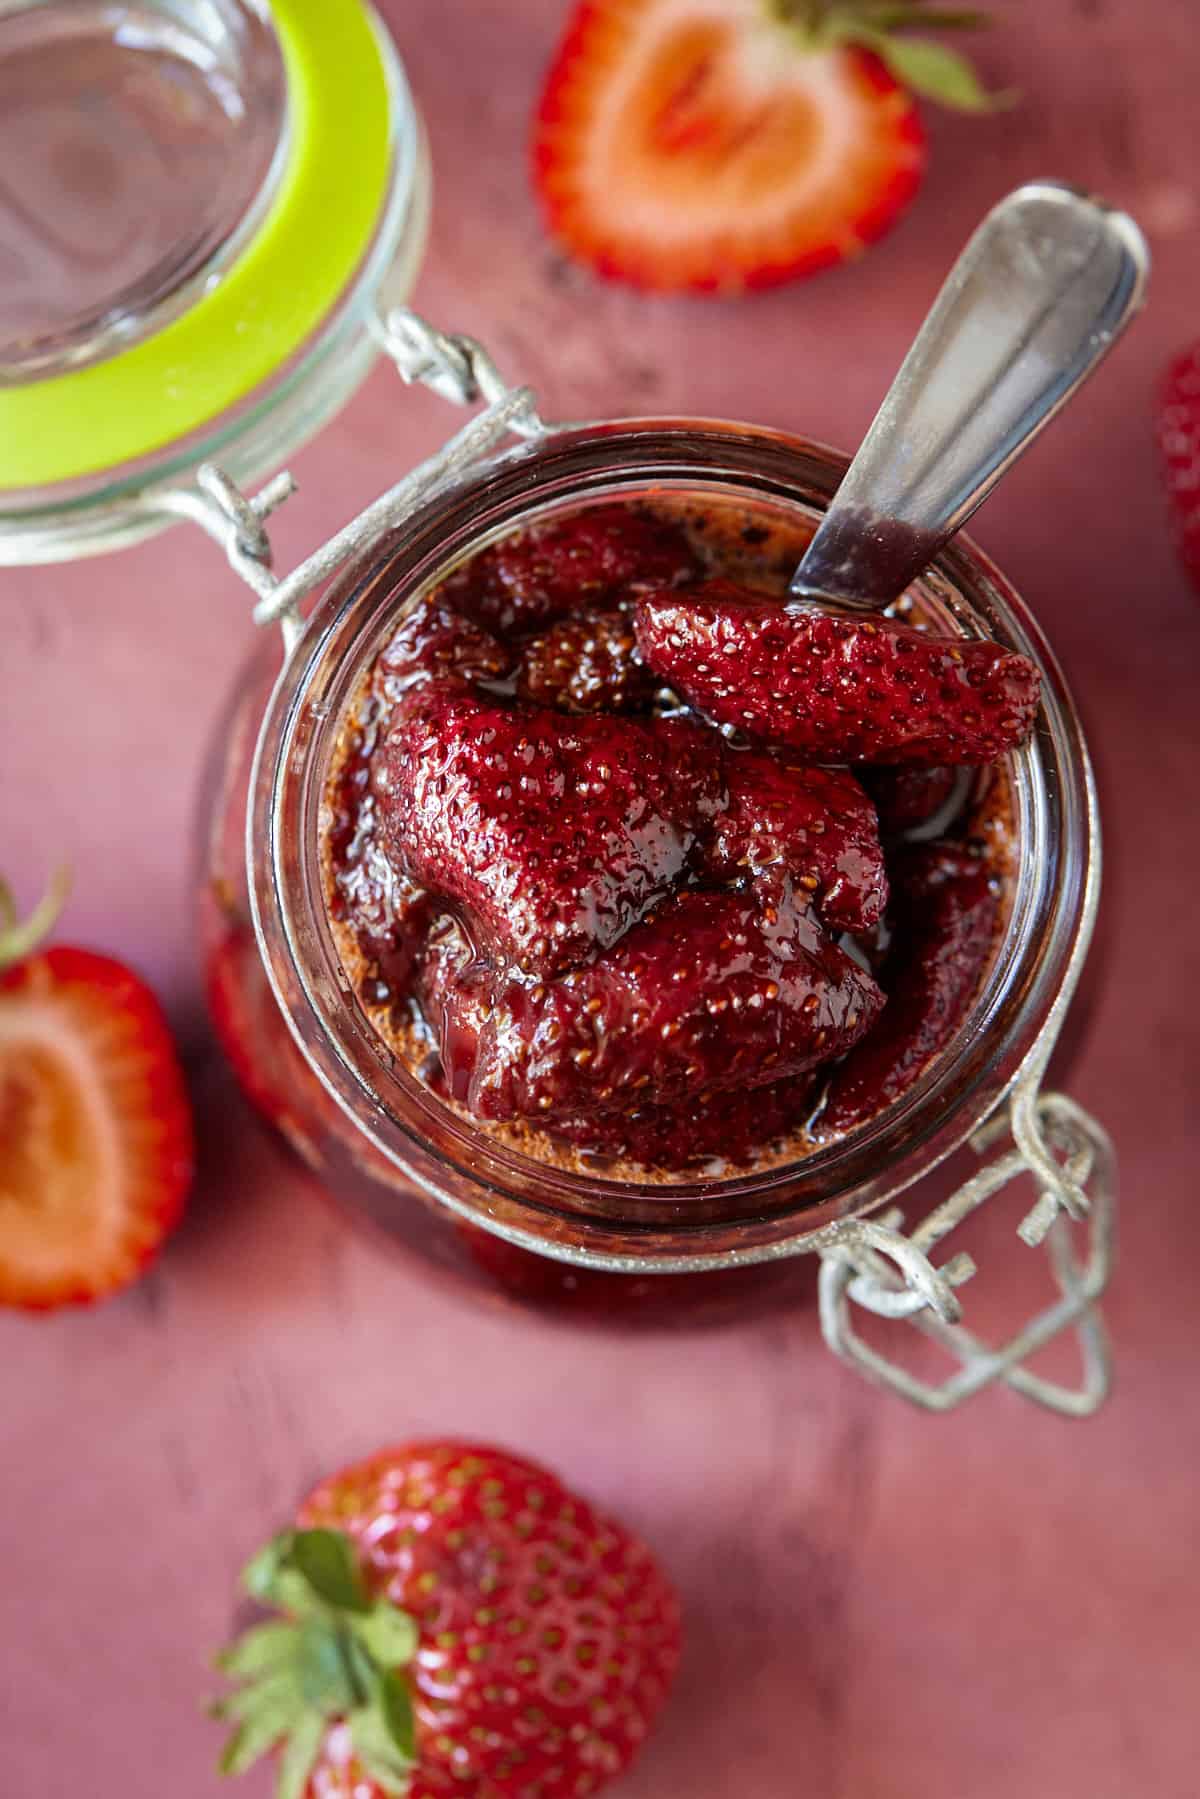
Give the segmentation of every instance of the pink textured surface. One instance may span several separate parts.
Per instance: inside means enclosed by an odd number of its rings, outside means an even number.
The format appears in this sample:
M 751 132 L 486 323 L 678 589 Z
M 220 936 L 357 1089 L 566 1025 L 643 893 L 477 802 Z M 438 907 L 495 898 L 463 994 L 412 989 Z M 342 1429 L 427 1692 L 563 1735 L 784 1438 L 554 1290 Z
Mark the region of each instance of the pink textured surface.
M 1035 604 L 1059 649 L 1088 720 L 1103 792 L 1109 853 L 1106 901 L 1070 1086 L 1116 1135 L 1125 1173 L 1124 1260 L 1108 1309 L 1119 1352 L 1118 1396 L 1097 1422 L 1069 1426 L 994 1394 L 949 1420 L 927 1420 L 868 1390 L 824 1355 L 811 1313 L 713 1335 L 620 1340 L 490 1311 L 432 1289 L 352 1234 L 252 1125 L 214 1051 L 201 1015 L 189 900 L 189 821 L 194 784 L 217 707 L 252 637 L 245 597 L 201 542 L 182 533 L 105 562 L 0 577 L 3 861 L 26 895 L 65 852 L 79 875 L 66 931 L 135 961 L 161 988 L 194 1066 L 205 1166 L 188 1223 L 152 1279 L 97 1314 L 0 1321 L 0 1743 L 0 1790 L 14 1799 L 201 1799 L 217 1791 L 204 1659 L 230 1626 L 232 1571 L 321 1470 L 410 1431 L 482 1432 L 551 1461 L 657 1541 L 683 1590 L 691 1627 L 687 1670 L 665 1726 L 623 1793 L 730 1799 L 1012 1799 L 1190 1799 L 1195 1793 L 1200 1449 L 1195 1312 L 1196 879 L 1195 788 L 1200 613 L 1166 546 L 1150 438 L 1151 388 L 1170 350 L 1200 333 L 1200 182 L 1194 142 L 1200 60 L 1190 0 L 1011 0 L 982 54 L 992 81 L 1024 90 L 1022 107 L 988 122 L 935 119 L 933 174 L 910 220 L 860 266 L 746 305 L 657 303 L 600 287 L 556 261 L 537 229 L 521 160 L 527 110 L 562 9 L 552 0 L 470 9 L 388 4 L 430 124 L 439 187 L 432 246 L 416 299 L 438 321 L 475 332 L 561 416 L 671 409 L 756 419 L 850 445 L 857 439 L 950 259 L 982 211 L 1021 177 L 1054 173 L 1101 188 L 1145 221 L 1158 258 L 1150 312 L 1102 376 L 987 507 L 977 534 Z M 448 429 L 449 413 L 381 372 L 296 466 L 304 490 L 276 531 L 283 567 Z M 989 1243 L 1015 1276 L 1021 1254 L 992 1230 Z M 987 1322 L 992 1302 L 969 1290 L 972 1317 Z

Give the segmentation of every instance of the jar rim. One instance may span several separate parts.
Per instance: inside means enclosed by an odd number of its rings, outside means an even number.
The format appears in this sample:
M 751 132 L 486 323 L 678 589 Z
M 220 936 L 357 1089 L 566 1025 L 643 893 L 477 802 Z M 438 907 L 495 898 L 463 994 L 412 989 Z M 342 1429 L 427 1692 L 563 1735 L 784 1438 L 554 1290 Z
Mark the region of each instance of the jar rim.
M 179 370 L 187 371 L 186 392 L 172 400 L 169 423 L 154 406 L 155 426 L 142 441 L 105 439 L 105 453 L 57 474 L 47 466 L 34 481 L 0 458 L 0 564 L 54 561 L 127 545 L 173 522 L 154 502 L 156 493 L 189 480 L 201 463 L 218 457 L 233 479 L 248 483 L 276 467 L 349 399 L 382 350 L 376 314 L 407 296 L 423 253 L 428 221 L 430 175 L 423 127 L 395 43 L 367 0 L 337 18 L 310 0 L 290 0 L 275 11 L 287 76 L 288 166 L 276 184 L 278 194 L 221 280 L 192 307 L 123 353 L 46 380 L 0 390 L 0 425 L 22 407 L 31 417 L 51 397 L 70 421 L 72 442 L 91 441 L 88 423 L 97 413 L 96 396 L 81 406 L 86 391 L 124 380 L 139 368 L 155 394 L 176 393 Z M 364 152 L 335 250 L 282 313 L 261 301 L 312 238 L 303 221 L 328 212 L 328 185 L 344 162 L 327 154 L 349 120 Z M 47 444 L 47 432 L 14 427 L 1 434 L 9 444 Z M 102 405 L 102 419 L 149 416 L 145 407 Z M 177 357 L 181 334 L 198 332 L 202 341 Z
M 1098 893 L 1099 847 L 1094 788 L 1079 721 L 1056 660 L 1030 611 L 986 556 L 961 535 L 937 558 L 925 585 L 965 634 L 988 635 L 1032 657 L 1043 673 L 1043 703 L 1033 741 L 1009 760 L 1017 811 L 1017 866 L 1011 915 L 989 975 L 953 1043 L 907 1093 L 856 1131 L 793 1162 L 723 1177 L 656 1184 L 618 1180 L 538 1163 L 464 1123 L 395 1062 L 349 992 L 328 928 L 319 863 L 317 818 L 332 739 L 350 691 L 402 608 L 485 542 L 556 508 L 662 488 L 735 491 L 747 505 L 757 496 L 818 515 L 841 479 L 847 459 L 797 436 L 717 420 L 641 419 L 559 428 L 476 466 L 439 490 L 338 578 L 318 603 L 276 686 L 263 721 L 252 778 L 247 850 L 256 933 L 271 984 L 301 1049 L 324 1086 L 397 1178 L 487 1230 L 541 1253 L 590 1266 L 647 1272 L 727 1266 L 807 1250 L 830 1224 L 878 1209 L 957 1148 L 999 1104 L 1069 1000 L 1089 939 Z

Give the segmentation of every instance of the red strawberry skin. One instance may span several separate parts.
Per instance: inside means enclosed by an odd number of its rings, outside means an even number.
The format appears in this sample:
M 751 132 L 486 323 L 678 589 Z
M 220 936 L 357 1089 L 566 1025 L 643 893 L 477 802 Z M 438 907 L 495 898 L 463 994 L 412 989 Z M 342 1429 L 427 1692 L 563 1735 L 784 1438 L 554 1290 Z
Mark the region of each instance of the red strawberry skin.
M 655 721 L 646 725 L 607 717 L 568 720 L 550 710 L 490 705 L 434 683 L 418 689 L 399 711 L 387 747 L 386 827 L 398 867 L 414 882 L 465 909 L 480 947 L 498 951 L 534 973 L 553 974 L 616 942 L 683 873 L 700 825 L 720 803 L 719 740 L 686 721 Z
M 365 997 L 371 1003 L 384 1003 L 407 988 L 413 961 L 431 917 L 430 897 L 397 866 L 387 847 L 383 813 L 374 773 L 395 697 L 407 692 L 413 681 L 423 679 L 422 664 L 409 661 L 409 649 L 434 641 L 443 680 L 456 684 L 457 674 L 447 671 L 442 655 L 453 640 L 427 612 L 413 620 L 413 629 L 403 644 L 393 640 L 376 673 L 376 695 L 346 736 L 342 761 L 328 797 L 329 813 L 327 836 L 332 872 L 331 910 L 336 919 L 352 917 L 359 947 L 374 967 Z M 397 693 L 390 699 L 384 690 L 394 680 Z
M 531 702 L 573 713 L 632 713 L 648 710 L 659 684 L 641 662 L 631 618 L 622 611 L 561 620 L 525 647 L 518 677 L 518 694 Z
M 0 1304 L 38 1312 L 94 1302 L 127 1287 L 152 1263 L 181 1217 L 194 1169 L 194 1131 L 185 1081 L 162 1009 L 152 991 L 122 963 L 87 950 L 57 945 L 0 972 L 0 1194 L 6 1219 L 0 1235 Z
M 926 824 L 944 807 L 954 792 L 959 771 L 948 767 L 876 767 L 863 771 L 863 782 L 875 805 L 881 831 L 889 835 L 898 835 Z
M 991 763 L 1021 745 L 1032 731 L 1041 683 L 1033 663 L 988 641 L 941 639 L 883 618 L 850 619 L 782 604 L 721 579 L 688 591 L 648 596 L 637 607 L 637 639 L 646 664 L 690 703 L 720 723 L 823 759 L 895 764 Z
M 728 751 L 725 757 L 725 806 L 706 832 L 701 853 L 704 872 L 718 879 L 790 880 L 809 897 L 828 928 L 867 933 L 881 920 L 887 899 L 887 880 L 874 807 L 858 782 L 845 771 L 803 765 L 793 757 L 762 750 Z
M 767 1084 L 806 1073 L 819 1063 L 844 1053 L 872 1026 L 884 999 L 871 977 L 823 935 L 808 909 L 786 893 L 777 904 L 763 904 L 754 895 L 685 891 L 666 902 L 595 963 L 546 982 L 497 975 L 490 985 L 471 964 L 469 946 L 451 931 L 436 942 L 420 975 L 421 1006 L 440 1040 L 452 1096 L 481 1118 L 553 1121 L 619 1110 L 649 1099 L 666 1107 L 698 1094 Z
M 699 565 L 684 533 L 670 524 L 621 504 L 596 506 L 509 536 L 478 554 L 443 585 L 442 594 L 450 606 L 500 636 L 532 632 L 574 612 L 602 610 L 631 593 L 652 587 L 668 586 L 696 577 Z
M 501 683 L 509 673 L 515 656 L 495 635 L 451 605 L 441 590 L 421 600 L 404 616 L 378 661 L 375 684 L 378 696 L 386 703 L 395 703 L 417 680 L 459 678 L 464 684 Z
M 736 1165 L 749 1163 L 769 1145 L 802 1124 L 812 1108 L 812 1083 L 803 1077 L 766 1086 L 700 1095 L 671 1106 L 646 1105 L 623 1111 L 555 1121 L 555 1135 L 595 1155 L 635 1162 L 645 1167 L 675 1172 L 715 1161 Z
M 849 1131 L 904 1095 L 935 1056 L 947 1047 L 961 1023 L 991 954 L 1000 906 L 986 867 L 953 845 L 933 844 L 909 852 L 897 865 L 896 938 L 882 980 L 889 999 L 870 1040 L 857 1046 L 834 1075 L 820 1123 L 821 1132 L 832 1134 Z
M 1163 383 L 1158 418 L 1158 437 L 1173 531 L 1182 562 L 1193 584 L 1200 590 L 1200 342 L 1172 361 Z
M 568 1799 L 597 1792 L 632 1763 L 665 1702 L 678 1666 L 681 1638 L 679 1602 L 646 1544 L 604 1516 L 537 1464 L 491 1447 L 434 1441 L 391 1448 L 321 1483 L 300 1509 L 299 1525 L 343 1530 L 356 1545 L 369 1590 L 411 1614 L 420 1628 L 420 1648 L 406 1671 L 416 1712 L 418 1762 L 409 1799 L 525 1799 Z M 355 1762 L 346 1730 L 333 1727 L 309 1782 L 309 1799 L 384 1799 Z

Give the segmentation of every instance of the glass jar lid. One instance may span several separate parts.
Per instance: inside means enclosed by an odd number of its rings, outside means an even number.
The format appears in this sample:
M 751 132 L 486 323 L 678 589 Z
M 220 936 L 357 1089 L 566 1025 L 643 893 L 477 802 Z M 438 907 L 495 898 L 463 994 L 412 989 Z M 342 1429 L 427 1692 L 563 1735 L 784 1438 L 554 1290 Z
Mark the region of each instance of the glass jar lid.
M 348 397 L 376 355 L 375 314 L 407 292 L 423 245 L 429 179 L 420 127 L 395 50 L 376 17 L 356 0 L 190 0 L 149 0 L 115 9 L 99 0 L 51 0 L 0 14 L 0 145 L 20 146 L 0 166 L 21 171 L 0 182 L 0 561 L 47 560 L 128 541 L 156 525 L 144 507 L 133 519 L 121 498 L 187 474 L 213 453 L 246 480 L 276 464 Z

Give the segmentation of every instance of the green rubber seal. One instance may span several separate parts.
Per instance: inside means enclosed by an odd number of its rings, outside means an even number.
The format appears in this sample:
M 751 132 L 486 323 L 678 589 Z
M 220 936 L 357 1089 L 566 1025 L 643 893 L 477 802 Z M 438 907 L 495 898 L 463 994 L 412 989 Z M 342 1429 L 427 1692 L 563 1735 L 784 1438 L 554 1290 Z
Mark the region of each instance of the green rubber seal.
M 364 256 L 384 206 L 391 159 L 389 97 L 384 65 L 369 14 L 354 0 L 271 0 L 287 77 L 289 148 L 279 187 L 260 228 L 212 291 L 158 332 L 108 360 L 38 383 L 0 389 L 0 490 L 42 487 L 119 467 L 186 437 L 249 395 L 293 355 L 333 308 Z

